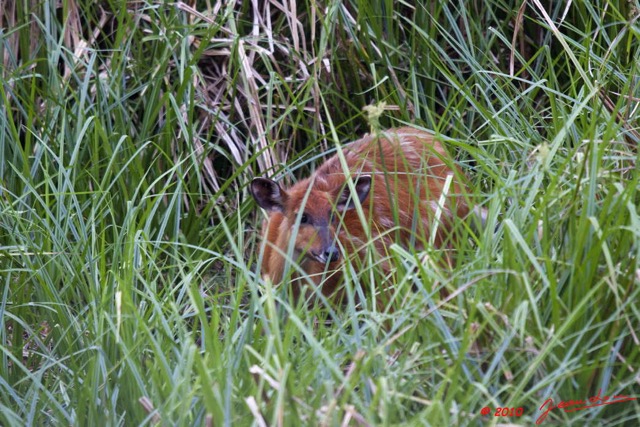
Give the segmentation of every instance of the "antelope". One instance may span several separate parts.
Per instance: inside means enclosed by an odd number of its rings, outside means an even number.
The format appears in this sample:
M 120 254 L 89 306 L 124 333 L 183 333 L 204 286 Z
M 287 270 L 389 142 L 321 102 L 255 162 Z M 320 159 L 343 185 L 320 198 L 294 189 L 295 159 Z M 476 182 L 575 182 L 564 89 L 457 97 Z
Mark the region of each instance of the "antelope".
M 408 127 L 403 127 L 372 134 L 343 147 L 342 157 L 336 154 L 329 158 L 308 177 L 287 188 L 268 178 L 255 178 L 248 189 L 258 205 L 269 214 L 263 225 L 263 239 L 265 243 L 261 267 L 262 277 L 278 284 L 289 278 L 295 296 L 299 296 L 304 284 L 321 287 L 321 293 L 328 297 L 341 298 L 339 287 L 342 276 L 341 263 L 350 255 L 363 258 L 367 242 L 372 241 L 376 252 L 384 257 L 393 242 L 410 249 L 424 250 L 431 241 L 434 247 L 441 248 L 445 245 L 456 218 L 465 218 L 470 210 L 464 198 L 451 196 L 466 194 L 465 177 L 439 141 L 430 133 Z M 297 261 L 298 268 L 291 268 L 290 276 L 284 277 L 287 265 Z M 389 263 L 381 262 L 386 272 Z M 435 222 L 437 230 L 432 230 Z

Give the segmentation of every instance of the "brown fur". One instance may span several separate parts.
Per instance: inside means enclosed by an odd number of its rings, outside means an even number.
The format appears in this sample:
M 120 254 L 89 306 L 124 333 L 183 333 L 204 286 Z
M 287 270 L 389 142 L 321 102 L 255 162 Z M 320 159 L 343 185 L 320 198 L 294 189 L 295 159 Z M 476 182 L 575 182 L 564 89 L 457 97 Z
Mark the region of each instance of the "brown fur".
M 270 213 L 263 229 L 263 238 L 266 242 L 261 266 L 263 277 L 271 279 L 275 284 L 282 283 L 287 249 L 301 209 L 305 215 L 298 227 L 292 258 L 298 261 L 307 278 L 316 286 L 322 284 L 322 294 L 334 296 L 340 283 L 342 255 L 337 249 L 340 245 L 348 256 L 361 256 L 368 237 L 357 211 L 355 199 L 359 200 L 377 252 L 384 256 L 389 245 L 396 242 L 405 247 L 411 246 L 412 234 L 414 239 L 413 249 L 421 250 L 429 240 L 437 206 L 448 175 L 453 175 L 447 196 L 466 194 L 463 175 L 438 141 L 430 133 L 406 127 L 381 132 L 380 137 L 368 135 L 344 148 L 343 153 L 354 184 L 355 194 L 351 194 L 339 155 L 332 156 L 309 177 L 300 181 L 286 190 L 270 180 L 258 178 L 252 182 L 251 191 L 258 204 Z M 438 232 L 433 236 L 435 247 L 443 247 L 454 218 L 467 216 L 469 209 L 460 197 L 447 197 Z M 296 295 L 304 284 L 302 275 L 293 267 L 291 277 Z

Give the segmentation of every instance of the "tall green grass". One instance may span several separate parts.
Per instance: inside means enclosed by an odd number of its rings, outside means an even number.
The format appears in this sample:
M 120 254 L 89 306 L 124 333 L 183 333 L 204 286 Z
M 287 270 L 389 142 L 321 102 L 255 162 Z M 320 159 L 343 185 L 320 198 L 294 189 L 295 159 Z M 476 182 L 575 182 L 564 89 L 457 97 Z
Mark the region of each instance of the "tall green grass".
M 556 403 L 599 395 L 640 396 L 640 234 L 638 161 L 640 4 L 633 2 L 362 2 L 88 2 L 65 1 L 7 2 L 0 17 L 1 98 L 0 143 L 0 425 L 366 425 L 389 424 L 443 425 L 532 424 L 541 414 L 540 407 L 548 397 Z M 278 175 L 287 184 L 311 171 L 325 152 L 368 131 L 364 106 L 382 101 L 389 106 L 380 121 L 383 127 L 412 123 L 438 133 L 469 177 L 475 200 L 489 212 L 486 226 L 457 243 L 457 266 L 450 272 L 398 246 L 389 249 L 396 268 L 394 297 L 382 311 L 374 304 L 304 307 L 258 277 L 260 213 L 246 191 L 248 181 L 258 175 Z M 631 425 L 640 421 L 638 399 L 569 413 L 554 408 L 544 425 Z M 371 284 L 352 273 L 345 284 L 352 294 Z M 497 407 L 523 408 L 523 416 L 493 417 Z M 440 298 L 438 288 L 448 288 L 451 298 Z

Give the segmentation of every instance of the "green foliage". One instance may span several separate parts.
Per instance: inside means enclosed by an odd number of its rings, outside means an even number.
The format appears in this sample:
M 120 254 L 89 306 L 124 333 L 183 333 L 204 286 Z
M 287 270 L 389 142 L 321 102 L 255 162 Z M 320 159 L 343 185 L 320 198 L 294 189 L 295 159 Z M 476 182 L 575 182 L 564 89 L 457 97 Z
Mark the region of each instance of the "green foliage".
M 546 398 L 559 402 L 599 395 L 640 396 L 640 264 L 640 174 L 636 164 L 639 141 L 640 5 L 637 1 L 555 2 L 405 2 L 356 0 L 320 2 L 98 2 L 74 1 L 8 2 L 0 16 L 0 392 L 0 425 L 289 425 L 394 424 L 439 425 L 533 424 Z M 457 264 L 451 272 L 441 267 L 439 251 L 417 255 L 397 246 L 389 249 L 396 273 L 385 282 L 395 290 L 384 308 L 368 298 L 357 308 L 355 295 L 380 281 L 380 271 L 373 265 L 353 266 L 346 272 L 349 303 L 337 309 L 326 302 L 312 308 L 290 301 L 285 291 L 259 279 L 259 213 L 245 188 L 252 177 L 266 173 L 290 182 L 312 170 L 327 150 L 369 131 L 363 107 L 382 101 L 388 106 L 380 121 L 383 128 L 411 123 L 437 132 L 468 175 L 475 202 L 488 210 L 487 225 L 477 232 L 461 223 L 463 238 L 456 242 Z M 640 421 L 638 399 L 569 413 L 553 408 L 544 423 L 567 425 L 631 425 Z M 524 408 L 522 417 L 493 417 L 497 407 Z

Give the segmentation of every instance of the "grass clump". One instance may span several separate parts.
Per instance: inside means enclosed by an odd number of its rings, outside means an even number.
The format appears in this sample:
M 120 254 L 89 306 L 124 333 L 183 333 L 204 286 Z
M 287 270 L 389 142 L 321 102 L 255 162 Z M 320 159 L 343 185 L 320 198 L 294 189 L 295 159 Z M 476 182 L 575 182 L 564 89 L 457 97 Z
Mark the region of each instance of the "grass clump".
M 75 424 L 282 425 L 393 424 L 445 425 L 532 424 L 542 415 L 547 398 L 557 403 L 597 396 L 638 396 L 640 269 L 639 173 L 637 169 L 639 6 L 633 2 L 562 3 L 518 2 L 281 2 L 8 2 L 0 14 L 1 101 L 0 141 L 0 425 Z M 457 246 L 458 264 L 450 273 L 401 248 L 391 247 L 396 295 L 382 311 L 373 304 L 307 308 L 290 302 L 285 291 L 261 280 L 257 274 L 259 214 L 246 191 L 254 175 L 278 175 L 287 183 L 310 172 L 336 144 L 355 139 L 369 129 L 362 107 L 384 101 L 388 107 L 379 122 L 384 127 L 413 123 L 438 133 L 468 176 L 476 201 L 489 212 L 485 229 L 467 231 Z M 638 422 L 638 399 L 569 412 L 551 409 L 543 423 L 628 425 Z M 494 417 L 497 408 L 523 408 L 520 417 L 513 412 Z M 349 293 L 371 284 L 348 279 Z M 448 288 L 451 298 L 441 299 L 436 289 Z

